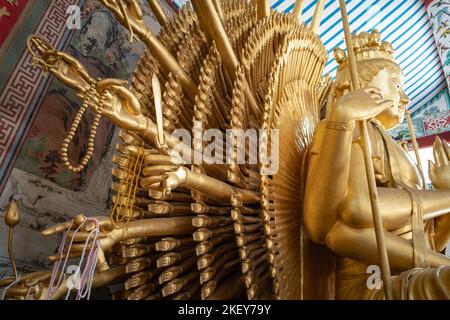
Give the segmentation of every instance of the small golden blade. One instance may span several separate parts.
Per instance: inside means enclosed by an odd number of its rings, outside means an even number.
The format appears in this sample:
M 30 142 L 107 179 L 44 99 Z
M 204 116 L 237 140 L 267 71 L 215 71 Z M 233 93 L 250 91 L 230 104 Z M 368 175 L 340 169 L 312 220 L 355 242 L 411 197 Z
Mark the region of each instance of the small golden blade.
M 152 81 L 152 85 L 154 98 L 155 108 L 155 112 L 157 125 L 158 137 L 158 142 L 159 146 L 161 146 L 165 145 L 164 134 L 163 124 L 162 103 L 162 99 L 161 88 L 159 80 L 156 74 L 153 74 Z

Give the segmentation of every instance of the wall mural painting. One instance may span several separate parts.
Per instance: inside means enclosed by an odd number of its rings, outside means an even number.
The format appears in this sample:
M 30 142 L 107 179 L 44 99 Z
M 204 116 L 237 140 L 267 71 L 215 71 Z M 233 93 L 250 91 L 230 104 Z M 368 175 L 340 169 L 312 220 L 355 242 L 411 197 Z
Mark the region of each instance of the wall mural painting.
M 427 12 L 429 17 L 434 36 L 442 63 L 448 86 L 450 87 L 450 10 L 450 3 L 445 1 L 435 1 L 429 1 L 427 8 Z
M 436 96 L 416 110 L 411 115 L 416 136 L 418 138 L 439 134 L 445 132 L 450 131 L 450 95 L 448 89 L 444 87 Z M 393 130 L 389 132 L 396 140 L 410 140 L 409 130 L 406 121 L 404 123 Z
M 112 156 L 115 152 L 117 137 L 114 126 L 107 121 L 102 120 L 98 128 L 95 143 L 95 151 L 89 164 L 81 174 L 74 175 L 64 167 L 60 159 L 60 147 L 81 104 L 80 99 L 71 91 L 53 79 L 43 97 L 38 113 L 17 159 L 13 170 L 0 197 L 0 219 L 3 220 L 4 211 L 9 200 L 13 196 L 18 202 L 22 220 L 15 230 L 15 237 L 22 240 L 14 244 L 14 253 L 19 267 L 23 272 L 50 267 L 46 258 L 56 250 L 58 241 L 57 237 L 44 238 L 39 234 L 45 227 L 67 220 L 80 213 L 90 216 L 107 214 L 110 198 Z M 141 42 L 135 41 L 130 45 L 128 34 L 107 9 L 96 0 L 85 0 L 82 8 L 81 29 L 74 32 L 66 51 L 81 61 L 91 75 L 103 78 L 111 77 L 129 79 L 145 46 Z M 83 117 L 68 154 L 72 162 L 78 162 L 85 152 L 91 123 L 94 115 L 88 110 L 88 118 Z M 144 18 L 154 34 L 159 33 L 159 25 L 150 9 L 143 2 Z M 0 249 L 0 278 L 10 273 L 6 247 Z M 7 227 L 0 221 L 0 243 L 6 241 Z M 164 8 L 167 14 L 171 15 L 171 7 L 167 4 Z M 26 242 L 27 246 L 20 245 Z

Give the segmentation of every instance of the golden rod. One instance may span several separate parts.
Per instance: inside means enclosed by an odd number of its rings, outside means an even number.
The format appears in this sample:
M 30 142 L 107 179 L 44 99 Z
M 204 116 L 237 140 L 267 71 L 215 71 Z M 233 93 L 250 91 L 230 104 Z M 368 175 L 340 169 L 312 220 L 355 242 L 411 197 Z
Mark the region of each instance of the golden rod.
M 314 14 L 311 25 L 311 29 L 316 33 L 317 33 L 319 28 L 322 16 L 324 9 L 325 4 L 325 0 L 318 0 Z
M 303 9 L 305 2 L 305 0 L 296 0 L 295 5 L 293 11 L 293 15 L 298 18 L 300 19 L 302 14 Z
M 149 6 L 155 15 L 156 18 L 161 26 L 163 26 L 168 23 L 169 20 L 168 19 L 161 6 L 160 5 L 158 0 L 147 0 Z
M 426 184 L 423 170 L 419 152 L 419 149 L 416 137 L 414 130 L 410 113 L 407 109 L 405 115 L 407 122 L 411 138 L 411 142 L 412 142 L 416 158 L 417 163 L 417 167 L 419 171 L 422 181 L 422 187 L 425 191 L 426 187 Z
M 165 145 L 164 132 L 163 123 L 163 119 L 161 89 L 159 80 L 156 74 L 154 72 L 152 79 L 152 85 L 154 97 L 155 109 L 155 113 L 157 128 L 158 133 L 157 140 L 159 147 L 163 147 Z
M 257 19 L 260 20 L 261 20 L 269 16 L 270 16 L 270 7 L 269 0 L 260 0 L 258 1 L 257 2 Z
M 191 102 L 195 102 L 195 97 L 197 93 L 197 85 L 183 69 L 175 58 L 165 46 L 154 36 L 150 30 L 145 24 L 142 18 L 142 14 L 135 15 L 137 13 L 128 12 L 128 6 L 125 8 L 120 0 L 118 7 L 116 2 L 110 2 L 107 0 L 100 0 L 104 6 L 105 6 L 110 10 L 123 26 L 127 28 L 131 32 L 136 35 L 145 43 L 151 54 L 158 62 L 163 69 L 168 73 L 174 74 L 182 84 L 184 92 Z
M 224 24 L 226 23 L 225 18 L 225 17 L 222 6 L 221 5 L 220 0 L 213 0 L 213 3 L 219 17 L 223 25 Z
M 391 276 L 389 261 L 384 235 L 384 231 L 378 199 L 378 195 L 374 171 L 370 149 L 370 143 L 368 133 L 367 125 L 366 121 L 360 121 L 360 128 L 363 138 L 363 147 L 364 159 L 369 190 L 373 218 L 376 236 L 378 251 L 381 264 L 381 270 L 385 294 L 387 300 L 393 300 Z M 348 17 L 346 9 L 345 0 L 339 0 L 342 17 L 345 39 L 347 47 L 353 90 L 356 90 L 360 88 L 358 74 L 352 41 Z
M 237 80 L 236 73 L 239 63 L 239 61 L 235 53 L 229 38 L 211 1 L 193 0 L 192 1 L 193 8 L 196 13 L 202 29 L 210 42 L 214 41 L 223 60 L 223 63 L 229 76 L 234 83 Z M 248 84 L 247 81 L 244 81 L 246 94 L 252 113 L 256 116 L 260 114 L 259 108 Z

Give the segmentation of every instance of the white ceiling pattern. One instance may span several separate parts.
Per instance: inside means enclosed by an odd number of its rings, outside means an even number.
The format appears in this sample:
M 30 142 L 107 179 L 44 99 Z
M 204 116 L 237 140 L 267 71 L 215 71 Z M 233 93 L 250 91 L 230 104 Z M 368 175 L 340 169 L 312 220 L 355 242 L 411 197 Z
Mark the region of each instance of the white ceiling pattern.
M 379 30 L 383 39 L 390 42 L 396 50 L 395 58 L 405 73 L 404 84 L 405 91 L 411 101 L 409 108 L 414 111 L 432 98 L 443 89 L 447 87 L 440 60 L 428 18 L 424 1 L 420 0 L 346 0 L 351 30 L 359 32 L 375 29 Z M 322 40 L 329 52 L 330 58 L 324 72 L 334 75 L 337 66 L 333 58 L 332 51 L 336 46 L 345 47 L 344 38 L 338 0 L 327 0 L 325 6 L 324 12 L 319 32 Z M 291 12 L 294 6 L 295 0 L 270 0 L 272 8 L 284 12 Z M 311 22 L 317 0 L 307 0 L 303 11 L 302 18 L 307 24 Z M 181 0 L 174 1 L 179 5 L 187 1 Z

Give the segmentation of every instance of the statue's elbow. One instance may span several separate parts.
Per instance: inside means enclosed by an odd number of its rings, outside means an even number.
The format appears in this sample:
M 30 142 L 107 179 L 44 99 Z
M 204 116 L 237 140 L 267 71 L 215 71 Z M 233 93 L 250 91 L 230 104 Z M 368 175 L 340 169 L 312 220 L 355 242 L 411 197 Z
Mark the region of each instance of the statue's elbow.
M 347 197 L 343 202 L 339 211 L 339 220 L 343 222 L 346 226 L 357 228 L 370 228 L 372 225 L 371 213 L 370 206 L 370 202 L 366 201 L 364 197 L 357 196 L 355 197 Z
M 305 230 L 309 238 L 314 242 L 320 244 L 324 244 L 326 236 L 328 232 L 327 228 L 324 225 L 324 221 L 319 217 L 321 216 L 320 211 L 316 206 L 311 206 L 306 203 L 304 207 L 304 211 L 303 220 Z

